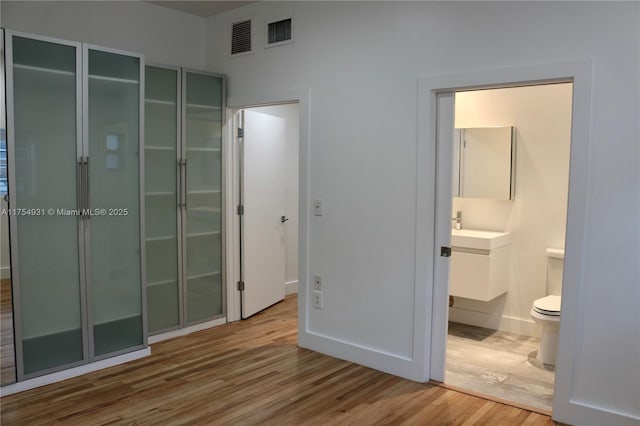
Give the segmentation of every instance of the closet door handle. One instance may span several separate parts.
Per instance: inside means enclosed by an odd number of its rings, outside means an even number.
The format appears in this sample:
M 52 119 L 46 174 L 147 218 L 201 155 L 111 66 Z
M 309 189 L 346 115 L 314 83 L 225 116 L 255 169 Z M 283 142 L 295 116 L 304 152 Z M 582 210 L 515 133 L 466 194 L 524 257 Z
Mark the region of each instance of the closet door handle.
M 85 190 L 85 207 L 88 211 L 90 208 L 90 161 L 89 156 L 85 157 Z M 86 216 L 87 220 L 91 218 L 91 214 L 87 214 Z
M 182 207 L 182 182 L 183 178 L 182 171 L 182 160 L 178 159 L 176 162 L 176 171 L 177 188 L 176 197 L 177 207 L 180 208 Z
M 187 207 L 187 161 L 186 157 L 183 161 L 183 187 L 184 189 L 182 193 L 183 199 L 183 206 L 186 211 Z
M 76 189 L 77 201 L 77 207 L 76 207 L 79 211 L 79 216 L 81 221 L 83 219 L 84 209 L 84 175 L 83 158 L 81 157 L 77 162 L 76 180 L 77 185 Z

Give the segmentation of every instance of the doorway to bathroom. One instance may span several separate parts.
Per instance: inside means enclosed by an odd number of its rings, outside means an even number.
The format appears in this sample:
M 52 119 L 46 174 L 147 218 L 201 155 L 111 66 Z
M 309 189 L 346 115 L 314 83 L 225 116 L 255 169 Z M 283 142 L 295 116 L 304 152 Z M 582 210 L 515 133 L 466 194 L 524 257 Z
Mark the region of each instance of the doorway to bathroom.
M 233 297 L 229 307 L 236 315 L 229 320 L 246 319 L 284 299 L 286 295 L 298 292 L 298 229 L 299 205 L 298 201 L 299 106 L 298 102 L 281 103 L 234 108 L 230 110 L 230 127 L 233 133 L 232 162 L 233 187 L 230 191 L 233 197 L 232 244 L 229 250 L 234 260 Z
M 447 385 L 550 414 L 553 403 L 556 352 L 560 315 L 560 301 L 566 228 L 572 117 L 573 84 L 569 81 L 555 83 L 458 91 L 453 94 L 453 134 L 449 137 L 451 157 L 451 235 L 448 283 L 449 298 L 444 379 Z

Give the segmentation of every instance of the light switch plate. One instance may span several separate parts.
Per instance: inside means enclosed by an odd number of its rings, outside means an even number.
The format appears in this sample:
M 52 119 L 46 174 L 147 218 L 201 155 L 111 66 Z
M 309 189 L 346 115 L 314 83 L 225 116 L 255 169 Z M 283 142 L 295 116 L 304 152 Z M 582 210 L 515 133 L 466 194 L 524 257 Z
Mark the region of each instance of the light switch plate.
M 322 309 L 323 307 L 323 296 L 322 292 L 317 291 L 313 291 L 312 298 L 313 296 L 313 307 L 316 309 Z
M 320 275 L 315 275 L 314 278 L 314 290 L 321 291 L 322 291 L 322 280 Z
M 323 214 L 323 207 L 322 200 L 314 200 L 313 203 L 313 207 L 314 215 L 317 216 L 322 216 Z

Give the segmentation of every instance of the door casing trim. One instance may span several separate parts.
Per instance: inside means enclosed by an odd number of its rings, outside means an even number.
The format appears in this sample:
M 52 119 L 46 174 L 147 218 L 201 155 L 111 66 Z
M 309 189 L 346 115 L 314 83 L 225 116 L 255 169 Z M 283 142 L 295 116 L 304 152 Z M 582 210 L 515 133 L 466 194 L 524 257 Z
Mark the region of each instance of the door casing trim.
M 588 173 L 591 149 L 590 132 L 592 61 L 585 59 L 499 69 L 431 76 L 419 79 L 419 96 L 418 116 L 425 119 L 419 121 L 417 167 L 418 186 L 417 213 L 415 328 L 416 355 L 423 351 L 423 378 L 441 381 L 444 377 L 444 352 L 446 348 L 446 332 L 447 310 L 437 306 L 446 306 L 448 295 L 448 260 L 436 256 L 436 247 L 449 244 L 449 211 L 446 218 L 447 232 L 438 232 L 444 225 L 436 206 L 452 202 L 443 198 L 446 191 L 440 190 L 438 198 L 437 163 L 438 142 L 437 129 L 438 108 L 436 103 L 438 94 L 465 90 L 497 88 L 567 82 L 573 83 L 569 192 L 567 211 L 566 250 L 563 287 L 563 320 L 560 327 L 560 337 L 554 396 L 554 419 L 569 422 L 580 408 L 571 398 L 575 385 L 573 370 L 583 331 L 581 327 L 583 312 L 580 295 L 585 273 L 585 227 L 588 222 L 588 211 L 590 182 Z
M 309 143 L 309 88 L 296 88 L 269 92 L 244 93 L 227 98 L 226 133 L 226 161 L 228 165 L 228 178 L 225 184 L 226 210 L 226 219 L 225 224 L 226 234 L 225 243 L 227 256 L 224 268 L 228 271 L 226 278 L 227 294 L 227 322 L 241 320 L 240 293 L 237 289 L 237 283 L 240 279 L 239 232 L 239 218 L 235 210 L 240 200 L 239 169 L 240 151 L 236 142 L 234 117 L 236 111 L 245 108 L 297 103 L 299 107 L 299 178 L 298 201 L 299 226 L 298 239 L 298 325 L 299 339 L 302 339 L 307 327 L 307 305 L 308 292 L 307 285 L 310 281 L 308 269 L 309 238 Z

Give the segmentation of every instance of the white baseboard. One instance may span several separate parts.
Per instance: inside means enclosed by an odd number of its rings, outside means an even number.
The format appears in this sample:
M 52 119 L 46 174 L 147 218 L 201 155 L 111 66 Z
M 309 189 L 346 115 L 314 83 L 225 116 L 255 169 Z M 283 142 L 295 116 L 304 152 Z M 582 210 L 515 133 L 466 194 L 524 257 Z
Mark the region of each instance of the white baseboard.
M 11 271 L 9 266 L 3 266 L 5 267 L 0 267 L 0 278 L 3 279 L 7 279 L 11 277 Z
M 623 412 L 600 405 L 572 399 L 569 404 L 558 409 L 554 405 L 553 416 L 553 420 L 568 424 L 601 425 L 640 425 L 640 416 L 636 413 Z
M 488 313 L 453 307 L 449 308 L 449 320 L 451 321 L 497 330 L 523 335 L 535 337 L 540 337 L 540 331 L 534 321 L 500 315 L 499 313 Z
M 143 349 L 118 356 L 57 372 L 26 380 L 3 386 L 0 389 L 0 396 L 2 397 L 35 388 L 58 382 L 75 377 L 99 370 L 128 362 L 151 355 L 151 348 L 148 347 Z
M 285 282 L 285 295 L 289 295 L 291 294 L 298 293 L 298 280 L 293 280 L 295 281 L 291 281 Z
M 190 334 L 199 331 L 218 326 L 227 323 L 227 318 L 220 318 L 213 320 L 209 321 L 179 329 L 166 332 L 151 336 L 148 337 L 148 344 L 153 344 L 165 340 Z
M 353 343 L 337 339 L 310 331 L 304 332 L 299 331 L 298 346 L 308 349 L 330 356 L 351 362 L 414 381 L 423 382 L 427 380 L 423 377 L 419 377 L 416 372 L 416 360 L 401 355 L 388 353 Z

